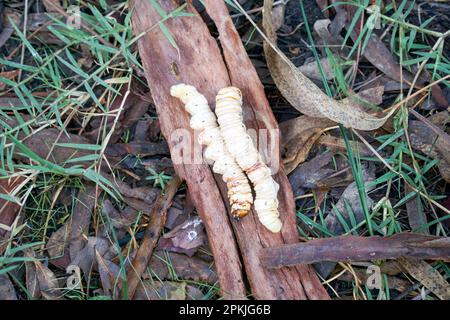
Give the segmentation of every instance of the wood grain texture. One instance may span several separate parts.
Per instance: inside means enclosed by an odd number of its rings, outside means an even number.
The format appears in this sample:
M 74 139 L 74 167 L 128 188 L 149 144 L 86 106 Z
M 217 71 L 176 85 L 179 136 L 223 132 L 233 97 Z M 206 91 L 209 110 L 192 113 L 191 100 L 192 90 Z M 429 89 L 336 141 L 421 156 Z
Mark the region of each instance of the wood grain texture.
M 182 82 L 196 86 L 201 93 L 205 95 L 211 106 L 214 106 L 214 99 L 219 89 L 231 85 L 239 87 L 244 94 L 244 121 L 249 129 L 267 129 L 277 134 L 278 127 L 264 92 L 264 89 L 233 25 L 224 2 L 220 0 L 205 1 L 208 14 L 215 22 L 219 32 L 225 63 L 218 45 L 193 7 L 189 4 L 187 10 L 196 15 L 192 17 L 179 17 L 163 22 L 175 39 L 179 52 L 171 45 L 158 27 L 152 29 L 139 40 L 139 50 L 160 121 L 162 131 L 168 142 L 173 157 L 173 151 L 186 141 L 172 139 L 171 134 L 176 130 L 181 128 L 189 130 L 188 114 L 183 111 L 181 103 L 169 96 L 169 89 L 171 85 Z M 329 298 L 318 278 L 310 266 L 287 267 L 277 270 L 269 270 L 262 267 L 259 258 L 260 250 L 271 246 L 298 242 L 298 236 L 296 228 L 295 207 L 291 187 L 281 166 L 274 177 L 280 185 L 279 197 L 281 218 L 284 225 L 281 233 L 273 234 L 265 229 L 259 222 L 254 212 L 239 222 L 232 221 L 252 295 L 257 299 L 325 299 Z M 186 180 L 191 195 L 198 212 L 205 224 L 208 237 L 214 256 L 221 287 L 225 296 L 244 294 L 244 288 L 236 243 L 230 225 L 225 185 L 219 176 L 214 177 L 209 167 L 205 164 L 181 164 L 175 166 L 177 173 Z M 147 1 L 136 1 L 134 3 L 133 24 L 136 35 L 158 24 L 159 16 Z M 272 168 L 280 165 L 279 150 L 279 137 L 276 135 L 270 140 L 276 156 L 271 159 Z M 178 7 L 174 1 L 164 1 L 157 1 L 167 13 Z
M 263 248 L 274 246 L 283 243 L 298 243 L 298 233 L 296 227 L 295 205 L 292 190 L 283 168 L 280 158 L 279 145 L 279 132 L 278 125 L 265 94 L 264 89 L 255 69 L 248 56 L 223 1 L 211 0 L 206 0 L 206 10 L 215 23 L 219 33 L 219 37 L 232 85 L 241 89 L 244 99 L 243 107 L 245 124 L 250 129 L 254 129 L 258 132 L 265 129 L 275 134 L 267 134 L 270 139 L 267 148 L 277 151 L 273 154 L 268 150 L 262 152 L 272 156 L 270 163 L 273 169 L 278 169 L 274 177 L 281 187 L 278 195 L 280 204 L 279 211 L 283 226 L 281 234 L 273 234 L 264 229 L 257 219 L 255 213 L 252 214 L 253 219 L 244 219 L 240 222 L 234 224 L 239 245 L 244 257 L 252 257 L 246 261 L 247 274 L 255 297 L 265 299 L 327 299 L 328 295 L 310 266 L 300 266 L 293 268 L 285 268 L 275 271 L 268 271 L 261 266 L 259 258 L 252 256 Z
M 227 72 L 216 43 L 210 35 L 206 26 L 195 10 L 190 5 L 188 9 L 194 16 L 170 19 L 164 22 L 165 26 L 171 31 L 179 49 L 179 53 L 170 43 L 158 27 L 158 22 L 162 19 L 147 0 L 136 0 L 131 2 L 133 13 L 133 27 L 136 35 L 146 32 L 144 36 L 139 40 L 139 50 L 147 79 L 156 108 L 161 126 L 161 130 L 169 145 L 170 150 L 179 149 L 181 145 L 187 146 L 190 142 L 183 139 L 174 139 L 173 134 L 177 129 L 191 130 L 189 126 L 189 115 L 183 111 L 183 106 L 177 99 L 170 96 L 170 86 L 182 82 L 196 86 L 201 93 L 205 95 L 210 103 L 214 102 L 215 94 L 220 88 L 229 85 Z M 245 288 L 242 275 L 242 269 L 236 244 L 223 201 L 210 168 L 205 164 L 175 164 L 175 170 L 180 177 L 185 180 L 197 211 L 205 225 L 219 278 L 222 297 L 229 299 L 245 298 Z M 176 1 L 157 1 L 166 12 L 171 12 L 178 7 Z
M 368 261 L 373 260 L 396 259 L 402 256 L 425 259 L 450 260 L 450 238 L 424 235 L 411 233 L 400 233 L 392 236 L 382 237 L 377 236 L 369 237 L 354 236 L 350 235 L 311 240 L 307 242 L 286 245 L 268 248 L 261 251 L 261 258 L 263 265 L 269 268 L 279 268 L 285 266 L 291 266 L 302 263 L 314 263 L 324 261 L 331 261 L 335 262 L 348 261 Z

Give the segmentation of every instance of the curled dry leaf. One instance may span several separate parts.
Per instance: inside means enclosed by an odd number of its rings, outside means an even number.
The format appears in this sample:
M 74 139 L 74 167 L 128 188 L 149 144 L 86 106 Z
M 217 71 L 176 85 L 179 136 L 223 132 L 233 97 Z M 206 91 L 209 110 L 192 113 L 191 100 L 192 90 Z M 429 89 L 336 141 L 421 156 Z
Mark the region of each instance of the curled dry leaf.
M 119 296 L 119 290 L 122 286 L 122 282 L 119 281 L 120 275 L 120 267 L 111 261 L 104 258 L 99 252 L 100 251 L 95 250 L 95 258 L 97 263 L 97 267 L 100 277 L 104 294 L 109 295 L 117 299 Z
M 95 237 L 89 237 L 86 244 L 76 255 L 71 261 L 71 265 L 78 265 L 83 272 L 87 276 L 89 275 L 92 269 L 97 267 L 95 255 L 97 251 L 103 258 L 103 256 L 107 257 L 115 252 L 115 247 L 111 245 L 109 241 L 105 238 Z
M 280 127 L 282 139 L 281 145 L 283 152 L 283 162 L 285 166 L 286 173 L 288 174 L 294 170 L 299 164 L 305 161 L 311 149 L 316 141 L 321 135 L 325 128 L 334 126 L 336 124 L 328 119 L 311 117 L 305 115 L 286 121 L 280 124 Z
M 374 130 L 382 126 L 387 120 L 395 109 L 381 118 L 366 112 L 348 100 L 337 101 L 329 97 L 324 93 L 309 79 L 299 71 L 297 67 L 278 49 L 274 49 L 276 41 L 276 34 L 271 21 L 272 0 L 264 0 L 263 25 L 270 43 L 264 41 L 264 50 L 268 66 L 272 76 L 278 88 L 283 95 L 291 104 L 294 108 L 307 115 L 314 117 L 324 117 L 349 127 L 361 130 Z
M 321 145 L 325 146 L 334 152 L 346 152 L 347 148 L 344 139 L 335 137 L 330 135 L 323 135 L 318 139 L 317 143 Z M 369 156 L 373 155 L 372 151 L 364 144 L 358 141 L 350 141 L 350 145 L 353 151 L 353 152 L 357 152 L 362 156 Z
M 169 251 L 174 252 L 184 253 L 191 256 L 196 252 L 199 247 L 203 245 L 206 241 L 206 235 L 204 231 L 204 226 L 202 220 L 198 217 L 192 217 L 187 221 L 163 236 L 161 240 L 160 239 L 159 249 L 164 249 Z
M 450 300 L 450 285 L 440 273 L 429 264 L 422 260 L 406 257 L 400 257 L 398 260 L 402 267 L 412 276 L 419 281 L 428 289 L 436 295 L 439 299 L 444 300 Z
M 33 298 L 38 298 L 42 297 L 47 300 L 59 300 L 63 299 L 63 295 L 61 291 L 60 286 L 56 277 L 54 273 L 46 266 L 39 260 L 35 259 L 36 260 L 25 262 L 26 272 L 26 286 L 28 291 Z M 33 250 L 28 249 L 25 251 L 25 256 L 31 258 L 36 258 Z
M 289 178 L 295 195 L 301 195 L 304 189 L 313 189 L 317 196 L 319 196 L 316 200 L 316 204 L 320 204 L 320 197 L 323 196 L 323 192 L 335 187 L 347 186 L 353 179 L 351 172 L 351 168 L 339 158 L 335 157 L 335 161 L 338 167 L 331 166 L 330 161 L 335 153 L 332 152 L 326 152 L 318 155 L 312 159 L 298 166 L 292 173 Z
M 304 115 L 284 122 L 279 125 L 280 127 L 282 139 L 283 161 L 285 165 L 285 169 L 288 174 L 294 170 L 299 164 L 305 161 L 313 145 L 318 142 L 336 151 L 346 150 L 345 144 L 342 139 L 333 137 L 321 137 L 321 134 L 328 128 L 334 127 L 337 123 L 325 118 L 319 118 Z M 367 107 L 361 103 L 364 101 L 373 105 L 381 104 L 384 91 L 384 86 L 377 86 L 357 93 L 356 99 L 362 99 L 361 101 L 355 100 L 353 102 L 363 108 Z M 369 155 L 370 151 L 361 143 L 354 143 L 352 146 L 359 149 L 362 154 Z M 350 102 L 349 97 L 343 100 L 347 100 Z

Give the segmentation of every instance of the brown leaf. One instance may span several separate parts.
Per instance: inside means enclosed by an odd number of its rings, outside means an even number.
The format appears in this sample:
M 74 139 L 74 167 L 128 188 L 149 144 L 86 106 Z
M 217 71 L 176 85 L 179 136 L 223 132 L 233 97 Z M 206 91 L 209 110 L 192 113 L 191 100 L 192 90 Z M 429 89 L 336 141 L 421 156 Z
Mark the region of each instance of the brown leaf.
M 306 63 L 298 68 L 300 72 L 310 79 L 315 80 L 317 81 L 322 80 L 322 75 L 319 69 L 318 64 L 316 61 L 311 61 L 313 62 Z M 325 78 L 328 80 L 332 80 L 335 76 L 334 70 L 332 65 L 328 58 L 322 58 L 319 62 L 324 73 Z
M 273 8 L 272 13 L 272 23 L 274 27 L 275 30 L 278 30 L 284 23 L 285 13 L 286 5 L 283 3 Z
M 47 300 L 59 300 L 63 299 L 63 295 L 60 289 L 59 284 L 55 275 L 49 268 L 45 266 L 39 261 L 33 261 L 36 269 L 36 274 L 39 285 L 39 289 L 43 297 Z
M 10 80 L 14 80 L 19 74 L 19 69 L 15 69 L 17 70 L 10 71 L 0 72 L 0 77 L 2 77 Z M 7 86 L 5 82 L 2 81 L 0 84 L 0 91 L 4 91 L 6 87 Z
M 440 161 L 438 165 L 439 170 L 444 180 L 450 183 L 450 137 L 446 133 L 439 129 L 438 133 L 432 129 L 436 129 L 435 127 L 431 126 L 429 122 L 425 123 L 420 121 L 410 120 L 408 129 L 411 145 L 414 149 L 422 151 L 424 154 Z
M 104 294 L 109 295 L 116 299 L 119 297 L 119 291 L 122 286 L 122 281 L 119 281 L 120 275 L 120 267 L 112 262 L 106 259 L 95 249 L 95 256 L 97 264 L 97 267 L 100 277 Z
M 26 283 L 27 289 L 31 296 L 36 299 L 42 297 L 47 300 L 59 300 L 64 299 L 57 279 L 54 273 L 39 260 L 35 259 L 36 260 L 25 262 L 26 272 Z M 25 256 L 31 258 L 36 258 L 33 250 L 27 249 L 25 252 Z
M 282 137 L 283 162 L 285 166 L 287 174 L 291 172 L 301 163 L 305 161 L 309 153 L 315 142 L 320 136 L 325 128 L 333 126 L 334 122 L 321 118 L 315 118 L 307 116 L 302 116 L 286 121 L 280 124 L 280 128 Z
M 57 230 L 53 232 L 46 244 L 46 249 L 50 259 L 49 260 L 50 263 L 59 268 L 65 270 L 69 266 L 71 261 L 69 252 L 68 247 L 69 243 L 70 227 L 70 223 L 67 223 L 61 227 Z
M 75 200 L 75 204 L 72 215 L 70 231 L 69 244 L 69 251 L 72 261 L 84 246 L 86 240 L 85 240 L 88 235 L 88 231 L 93 210 L 96 203 L 96 187 L 92 184 L 88 184 L 86 190 L 80 190 L 79 194 Z
M 60 0 L 43 0 L 43 4 L 47 12 L 58 12 L 56 9 L 64 10 L 60 3 Z
M 20 209 L 19 205 L 15 203 L 12 203 L 3 199 L 0 199 L 0 241 L 8 233 L 9 229 L 13 223 Z M 19 186 L 25 179 L 22 175 L 14 178 L 6 179 L 0 179 L 0 193 L 4 194 L 9 195 L 13 192 L 15 188 Z
M 37 276 L 36 268 L 33 262 L 26 261 L 25 263 L 26 273 L 26 286 L 29 293 L 32 298 L 37 299 L 41 297 L 40 287 L 39 286 L 39 282 Z M 30 255 L 28 254 L 28 256 L 32 256 Z
M 351 173 L 351 168 L 338 157 L 335 157 L 337 168 L 335 168 L 329 164 L 334 154 L 333 152 L 324 152 L 297 167 L 297 169 L 292 172 L 289 178 L 295 194 L 299 194 L 299 188 L 312 189 L 321 189 L 328 190 L 335 187 L 346 186 L 354 179 Z
M 119 157 L 121 161 L 122 158 L 128 155 L 135 155 L 143 157 L 147 156 L 164 155 L 168 155 L 169 151 L 166 142 L 151 143 L 153 142 L 131 142 L 124 144 L 120 143 L 110 144 L 106 147 L 105 154 L 110 157 Z
M 134 300 L 186 300 L 186 282 L 174 282 L 170 281 L 158 282 L 151 280 L 143 281 L 143 285 L 139 286 L 134 297 Z
M 344 191 L 341 196 L 339 200 L 335 205 L 335 208 L 341 213 L 343 218 L 347 220 L 347 224 L 349 217 L 349 212 L 347 212 L 345 202 L 351 207 L 357 223 L 361 222 L 364 218 L 364 214 L 360 199 L 356 182 L 352 182 Z M 342 225 L 339 221 L 334 210 L 331 210 L 325 219 L 326 224 L 329 230 L 337 234 L 342 234 L 344 230 Z M 373 167 L 369 168 L 363 168 L 363 178 L 366 185 L 365 191 L 366 191 L 366 197 L 367 205 L 370 209 L 373 203 L 373 201 L 367 194 L 371 189 L 367 188 L 367 183 L 371 181 L 375 178 L 375 173 Z
M 356 105 L 347 100 L 337 101 L 329 97 L 324 93 L 310 80 L 298 70 L 295 66 L 280 50 L 275 50 L 266 40 L 264 43 L 264 50 L 268 66 L 272 76 L 278 88 L 286 99 L 290 102 L 293 107 L 305 114 L 314 117 L 324 117 L 349 127 L 361 130 L 374 130 L 382 126 L 390 116 L 392 112 L 380 118 L 364 111 Z M 272 0 L 264 0 L 263 24 L 269 40 L 273 43 L 276 43 L 276 35 L 269 15 L 271 11 L 273 2 Z
M 105 238 L 97 237 L 89 237 L 87 242 L 83 249 L 77 253 L 75 257 L 71 259 L 71 265 L 76 265 L 80 267 L 86 277 L 90 275 L 90 273 L 96 266 L 96 260 L 95 253 L 98 251 L 102 257 L 109 251 L 115 251 L 114 246 L 111 246 L 110 241 Z
M 194 256 L 190 257 L 182 254 L 174 253 L 170 252 L 166 254 L 162 251 L 156 251 L 149 263 L 150 274 L 145 275 L 148 277 L 156 277 L 157 279 L 168 280 L 178 280 L 173 277 L 172 269 L 179 279 L 188 280 L 207 283 L 213 285 L 218 281 L 217 275 L 212 267 L 212 264 Z M 170 270 L 168 264 L 170 264 Z
M 424 286 L 436 295 L 439 299 L 444 300 L 450 300 L 450 285 L 440 273 L 425 261 L 412 258 L 402 257 L 398 259 L 399 262 L 406 271 L 417 280 L 421 282 Z
M 204 226 L 202 220 L 198 217 L 191 217 L 189 220 L 179 226 L 163 236 L 159 244 L 159 249 L 162 249 L 174 252 L 184 253 L 191 256 L 196 252 L 199 247 L 205 244 L 206 239 L 206 235 L 204 231 Z
M 127 86 L 122 88 L 121 95 L 114 99 L 111 104 L 110 111 L 118 111 L 121 107 L 123 109 L 116 124 L 115 123 L 114 131 L 109 141 L 111 143 L 116 143 L 122 135 L 124 131 L 134 126 L 145 114 L 149 108 L 150 102 L 137 92 L 143 91 L 145 88 L 137 82 L 132 82 L 130 91 L 128 95 L 125 94 L 129 89 Z M 87 133 L 87 136 L 93 140 L 97 140 L 105 129 L 105 125 L 102 125 L 105 121 L 102 117 L 97 117 L 92 120 L 90 124 L 93 130 Z M 115 117 L 106 117 L 106 130 L 111 129 L 115 121 Z
M 13 285 L 7 274 L 1 274 L 0 277 L 0 300 L 17 300 L 17 296 Z
M 334 152 L 346 152 L 347 148 L 344 139 L 328 135 L 323 135 L 318 139 L 317 143 L 325 146 Z M 372 156 L 373 154 L 371 150 L 364 144 L 360 142 L 356 141 L 350 141 L 350 145 L 353 151 L 353 152 L 357 152 L 362 156 Z

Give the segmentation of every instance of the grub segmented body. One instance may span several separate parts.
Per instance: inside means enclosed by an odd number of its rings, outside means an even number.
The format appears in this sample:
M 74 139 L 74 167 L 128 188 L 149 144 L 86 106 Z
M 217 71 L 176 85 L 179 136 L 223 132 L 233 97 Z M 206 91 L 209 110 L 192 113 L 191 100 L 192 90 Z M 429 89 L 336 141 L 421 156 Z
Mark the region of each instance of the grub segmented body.
M 220 90 L 216 98 L 216 107 L 215 111 L 220 128 L 220 132 L 224 141 L 228 152 L 232 155 L 239 166 L 247 175 L 254 187 L 255 195 L 254 206 L 260 222 L 270 231 L 275 233 L 281 231 L 282 223 L 279 217 L 277 194 L 280 186 L 275 182 L 271 174 L 271 170 L 264 163 L 244 125 L 242 111 L 242 95 L 239 89 L 234 87 L 228 87 Z
M 222 138 L 215 114 L 211 110 L 205 97 L 197 91 L 195 87 L 184 84 L 179 84 L 171 87 L 170 93 L 174 97 L 178 98 L 183 102 L 185 109 L 191 116 L 190 125 L 192 129 L 200 131 L 199 138 L 199 143 L 206 146 L 204 153 L 205 159 L 214 161 L 213 168 L 214 172 L 222 175 L 222 178 L 227 186 L 229 200 L 233 217 L 237 218 L 241 218 L 247 215 L 250 210 L 253 199 L 251 188 L 248 179 L 233 157 L 228 151 Z

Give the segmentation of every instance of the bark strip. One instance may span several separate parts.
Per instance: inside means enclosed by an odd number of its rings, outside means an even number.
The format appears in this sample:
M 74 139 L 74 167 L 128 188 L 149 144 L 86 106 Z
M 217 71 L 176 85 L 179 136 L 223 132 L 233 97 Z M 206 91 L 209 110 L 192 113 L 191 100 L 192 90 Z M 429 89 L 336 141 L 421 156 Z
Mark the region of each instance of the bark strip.
M 280 268 L 286 266 L 292 266 L 300 264 L 307 264 L 325 261 L 337 262 L 344 261 L 364 261 L 386 259 L 396 259 L 402 256 L 424 259 L 450 260 L 450 238 L 431 236 L 421 234 L 407 233 L 400 233 L 395 235 L 386 237 L 375 236 L 371 237 L 349 236 L 341 236 L 321 239 L 317 239 L 302 243 L 292 244 L 264 249 L 261 253 L 261 260 L 264 266 L 268 268 Z

